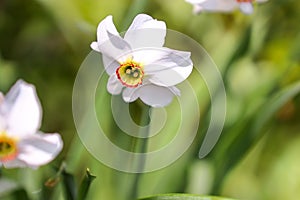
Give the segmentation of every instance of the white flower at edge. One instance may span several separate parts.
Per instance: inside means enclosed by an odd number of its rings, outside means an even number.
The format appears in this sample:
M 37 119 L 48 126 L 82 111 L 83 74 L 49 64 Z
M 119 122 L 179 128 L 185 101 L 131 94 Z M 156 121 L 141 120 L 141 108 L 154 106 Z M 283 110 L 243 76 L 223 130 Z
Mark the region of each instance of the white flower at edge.
M 220 12 L 230 12 L 238 8 L 244 13 L 247 14 L 251 14 L 253 11 L 253 2 L 262 3 L 262 2 L 266 2 L 268 0 L 187 0 L 185 1 L 194 5 L 194 13 L 199 13 L 203 11 Z
M 60 135 L 56 133 L 52 134 L 43 134 L 37 130 L 40 128 L 42 112 L 40 103 L 34 86 L 19 79 L 6 95 L 5 98 L 0 92 L 0 166 L 7 168 L 26 167 L 37 168 L 40 166 L 48 163 L 56 157 L 63 147 L 63 143 Z
M 164 47 L 166 32 L 166 26 L 165 22 L 156 20 L 150 16 L 145 14 L 138 14 L 135 18 L 123 37 L 120 36 L 112 20 L 112 16 L 108 16 L 99 23 L 97 30 L 97 42 L 92 42 L 90 47 L 94 50 L 101 53 L 105 69 L 109 76 L 107 87 L 108 92 L 114 95 L 122 93 L 123 98 L 125 102 L 132 102 L 139 98 L 146 104 L 155 107 L 162 107 L 168 105 L 172 100 L 175 95 L 180 95 L 180 91 L 174 86 L 185 80 L 191 73 L 193 66 L 192 62 L 190 58 L 191 52 L 179 51 Z

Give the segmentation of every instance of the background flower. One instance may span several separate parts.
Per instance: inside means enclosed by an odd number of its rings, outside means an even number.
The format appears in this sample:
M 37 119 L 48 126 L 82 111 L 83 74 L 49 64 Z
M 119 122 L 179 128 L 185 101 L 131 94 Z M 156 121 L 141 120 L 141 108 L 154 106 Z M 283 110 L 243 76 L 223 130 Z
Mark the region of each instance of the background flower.
M 186 0 L 186 2 L 188 2 L 194 5 L 194 11 L 195 13 L 199 13 L 203 11 L 220 12 L 230 12 L 238 8 L 240 8 L 241 11 L 246 14 L 251 14 L 253 11 L 253 0 Z M 268 0 L 255 0 L 255 2 L 261 3 L 266 1 Z
M 35 168 L 48 163 L 53 160 L 62 149 L 63 145 L 60 135 L 56 133 L 52 134 L 44 134 L 37 131 L 40 127 L 42 114 L 40 102 L 39 101 L 34 86 L 19 80 L 10 90 L 0 103 L 0 164 L 7 168 L 22 167 L 28 167 Z

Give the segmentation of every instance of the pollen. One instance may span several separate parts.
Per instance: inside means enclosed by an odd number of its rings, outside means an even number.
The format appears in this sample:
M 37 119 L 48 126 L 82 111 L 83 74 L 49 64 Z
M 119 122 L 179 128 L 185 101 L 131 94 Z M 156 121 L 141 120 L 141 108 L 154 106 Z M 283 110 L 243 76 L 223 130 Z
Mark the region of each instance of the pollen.
M 4 133 L 0 133 L 0 162 L 4 162 L 12 160 L 17 156 L 17 143 L 16 139 L 8 136 Z
M 254 0 L 235 0 L 239 3 L 245 3 L 250 2 L 250 3 Z
M 117 68 L 116 72 L 117 76 L 121 83 L 127 87 L 136 87 L 142 83 L 144 75 L 143 69 L 142 65 L 131 60 L 128 60 L 120 65 L 119 68 Z

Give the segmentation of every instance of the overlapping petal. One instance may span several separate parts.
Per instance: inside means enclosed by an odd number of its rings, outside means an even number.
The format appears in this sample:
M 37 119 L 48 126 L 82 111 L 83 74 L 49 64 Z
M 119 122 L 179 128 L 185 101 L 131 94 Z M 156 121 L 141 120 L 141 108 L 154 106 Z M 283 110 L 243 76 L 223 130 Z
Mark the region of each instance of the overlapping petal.
M 113 59 L 122 58 L 121 55 L 125 52 L 123 51 L 128 51 L 131 49 L 129 44 L 121 37 L 120 36 L 113 22 L 113 19 L 111 15 L 109 15 L 103 20 L 99 23 L 97 30 L 97 42 L 92 42 L 91 44 L 91 48 L 96 51 L 100 52 L 106 56 L 113 58 Z
M 41 106 L 38 98 L 36 95 L 35 86 L 28 84 L 21 80 L 19 80 L 10 90 L 5 97 L 1 105 L 0 110 L 0 114 L 3 120 L 2 125 L 10 135 L 14 135 L 20 137 L 27 135 L 36 133 L 40 126 L 41 120 L 42 111 L 41 110 Z
M 145 66 L 145 71 L 149 76 L 149 81 L 157 85 L 167 87 L 175 85 L 182 82 L 183 81 L 191 74 L 193 68 L 193 64 L 191 59 L 190 57 L 191 53 L 189 52 L 173 50 L 172 49 L 164 48 L 163 50 L 164 54 L 161 54 L 161 57 L 150 64 Z
M 115 70 L 119 67 L 120 63 L 116 60 L 110 57 L 103 55 L 102 54 L 102 59 L 104 67 L 105 67 L 105 71 L 110 75 L 111 75 L 117 71 Z
M 110 76 L 108 81 L 107 88 L 108 92 L 114 95 L 116 95 L 121 93 L 124 86 L 122 84 L 118 79 L 118 77 L 114 74 Z

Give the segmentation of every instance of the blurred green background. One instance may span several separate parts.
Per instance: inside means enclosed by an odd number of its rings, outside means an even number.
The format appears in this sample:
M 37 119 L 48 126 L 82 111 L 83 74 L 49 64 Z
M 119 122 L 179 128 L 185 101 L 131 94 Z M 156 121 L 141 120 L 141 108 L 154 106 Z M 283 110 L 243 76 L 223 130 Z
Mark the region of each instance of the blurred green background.
M 81 181 L 87 167 L 97 177 L 92 184 L 87 199 L 123 200 L 128 198 L 134 174 L 128 174 L 111 169 L 96 161 L 85 149 L 77 137 L 72 115 L 72 90 L 76 74 L 83 60 L 91 50 L 89 44 L 96 39 L 96 28 L 99 22 L 109 14 L 113 15 L 115 24 L 119 31 L 125 31 L 137 13 L 146 13 L 158 19 L 166 22 L 168 28 L 184 33 L 200 43 L 205 48 L 222 72 L 227 93 L 227 113 L 226 122 L 222 136 L 211 154 L 205 159 L 198 159 L 197 154 L 203 138 L 201 134 L 205 129 L 209 115 L 209 97 L 207 92 L 201 92 L 204 83 L 195 75 L 191 75 L 191 82 L 199 89 L 198 98 L 204 101 L 203 106 L 204 123 L 200 124 L 199 134 L 192 147 L 177 162 L 162 170 L 143 175 L 139 189 L 139 196 L 143 197 L 159 193 L 184 192 L 188 193 L 220 195 L 238 199 L 273 200 L 295 200 L 300 194 L 300 98 L 299 94 L 300 62 L 300 2 L 291 0 L 271 0 L 265 4 L 255 5 L 255 12 L 248 17 L 237 11 L 227 14 L 214 13 L 192 14 L 192 6 L 181 0 L 112 0 L 108 1 L 104 0 L 0 0 L 0 91 L 6 93 L 12 84 L 20 78 L 35 85 L 43 107 L 43 124 L 41 130 L 47 132 L 60 132 L 64 141 L 64 150 L 54 162 L 37 170 L 24 169 L 2 170 L 2 179 L 14 180 L 32 199 L 64 199 L 62 179 L 53 187 L 47 187 L 43 184 L 54 175 L 63 160 L 66 164 L 66 171 L 74 176 L 76 184 Z M 11 190 L 1 191 L 0 198 L 15 198 L 8 194 Z

